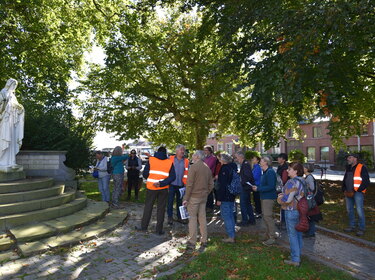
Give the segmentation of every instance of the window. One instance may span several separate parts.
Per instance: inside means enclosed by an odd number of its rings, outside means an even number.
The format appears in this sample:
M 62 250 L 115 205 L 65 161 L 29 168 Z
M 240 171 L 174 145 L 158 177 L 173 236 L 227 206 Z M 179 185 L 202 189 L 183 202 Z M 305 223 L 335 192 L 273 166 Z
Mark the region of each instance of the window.
M 318 138 L 322 137 L 322 130 L 320 126 L 318 127 L 313 127 L 313 138 Z
M 217 151 L 223 151 L 224 150 L 223 145 L 222 143 L 218 143 L 217 146 Z
M 233 150 L 232 149 L 232 143 L 227 143 L 226 145 L 226 149 L 228 154 L 232 155 Z
M 293 129 L 288 129 L 287 133 L 287 137 L 290 138 L 294 137 L 293 136 Z
M 321 161 L 329 160 L 329 147 L 320 147 L 320 157 Z
M 307 160 L 310 161 L 316 161 L 316 148 L 314 147 L 307 147 Z
M 368 125 L 364 125 L 362 129 L 361 134 L 363 136 L 367 136 L 368 134 Z

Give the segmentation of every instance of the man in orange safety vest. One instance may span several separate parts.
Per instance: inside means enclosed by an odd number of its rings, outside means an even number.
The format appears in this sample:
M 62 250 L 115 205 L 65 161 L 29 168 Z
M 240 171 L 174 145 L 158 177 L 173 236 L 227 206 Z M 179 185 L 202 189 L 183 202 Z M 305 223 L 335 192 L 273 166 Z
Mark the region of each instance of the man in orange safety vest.
M 149 157 L 149 161 L 146 165 L 143 172 L 143 177 L 147 179 L 146 186 L 146 194 L 145 205 L 140 230 L 146 231 L 148 227 L 151 218 L 153 206 L 157 199 L 157 218 L 156 233 L 160 235 L 164 234 L 163 227 L 166 206 L 168 195 L 169 184 L 174 181 L 176 177 L 174 167 L 171 160 L 167 156 L 167 152 L 165 147 L 159 147 L 158 151 L 154 155 L 153 157 Z
M 369 174 L 367 168 L 363 164 L 358 162 L 359 155 L 355 153 L 350 153 L 347 157 L 348 166 L 347 166 L 343 181 L 342 190 L 345 194 L 346 206 L 349 218 L 349 227 L 343 231 L 350 232 L 356 231 L 355 215 L 354 210 L 354 204 L 358 215 L 358 230 L 356 233 L 357 236 L 363 236 L 365 229 L 364 199 L 364 196 L 366 190 L 370 183 Z

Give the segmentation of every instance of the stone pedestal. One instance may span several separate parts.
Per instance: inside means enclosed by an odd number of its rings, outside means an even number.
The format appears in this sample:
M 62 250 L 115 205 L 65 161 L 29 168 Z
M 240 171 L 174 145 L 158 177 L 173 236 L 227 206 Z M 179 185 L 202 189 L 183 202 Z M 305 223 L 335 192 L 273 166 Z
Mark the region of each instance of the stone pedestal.
M 53 178 L 55 182 L 61 182 L 65 184 L 65 186 L 76 189 L 77 183 L 75 179 L 76 174 L 74 170 L 65 166 L 66 155 L 67 151 L 37 151 L 21 150 L 17 155 L 16 160 L 17 164 L 23 166 L 23 169 L 28 177 L 49 177 Z
M 13 181 L 16 180 L 25 179 L 25 174 L 23 170 L 23 166 L 19 165 L 15 165 L 17 166 L 0 166 L 0 183 L 3 182 Z

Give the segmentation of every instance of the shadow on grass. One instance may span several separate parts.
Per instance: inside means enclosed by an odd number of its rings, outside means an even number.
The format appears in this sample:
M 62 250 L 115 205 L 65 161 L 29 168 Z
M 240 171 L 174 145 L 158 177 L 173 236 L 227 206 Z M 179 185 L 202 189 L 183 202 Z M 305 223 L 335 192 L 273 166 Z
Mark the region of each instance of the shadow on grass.
M 288 258 L 290 252 L 280 247 L 264 247 L 254 236 L 246 234 L 241 234 L 238 238 L 236 244 L 226 244 L 221 242 L 219 235 L 212 238 L 207 249 L 175 274 L 161 277 L 160 279 L 166 280 L 173 279 L 210 279 L 214 280 L 223 279 L 328 279 L 326 280 L 338 279 L 342 280 L 349 279 L 354 279 L 347 273 L 333 269 L 319 263 L 314 262 L 303 257 L 301 266 L 297 268 L 283 263 L 283 260 Z

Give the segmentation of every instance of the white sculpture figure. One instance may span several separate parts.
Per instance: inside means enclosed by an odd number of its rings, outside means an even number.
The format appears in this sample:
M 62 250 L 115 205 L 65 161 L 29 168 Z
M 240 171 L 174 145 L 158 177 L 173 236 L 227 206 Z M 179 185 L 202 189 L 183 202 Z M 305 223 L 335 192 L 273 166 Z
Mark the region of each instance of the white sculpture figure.
M 19 151 L 22 144 L 22 140 L 24 135 L 24 108 L 16 99 L 15 92 L 18 82 L 14 79 L 9 79 L 6 83 L 5 87 L 0 91 L 0 171 L 10 171 L 13 169 L 18 169 L 19 167 L 16 163 L 16 156 Z

